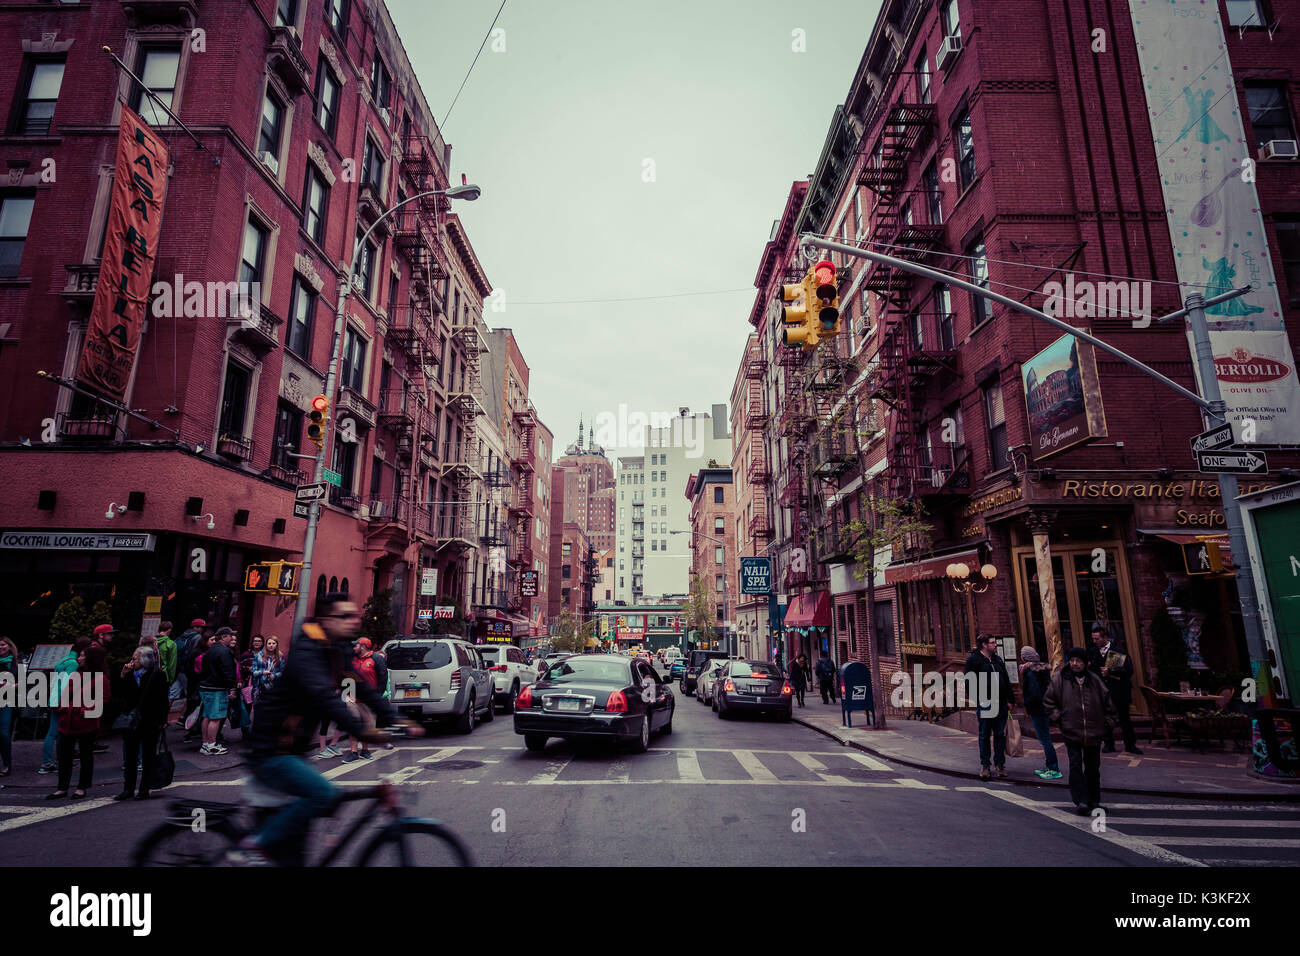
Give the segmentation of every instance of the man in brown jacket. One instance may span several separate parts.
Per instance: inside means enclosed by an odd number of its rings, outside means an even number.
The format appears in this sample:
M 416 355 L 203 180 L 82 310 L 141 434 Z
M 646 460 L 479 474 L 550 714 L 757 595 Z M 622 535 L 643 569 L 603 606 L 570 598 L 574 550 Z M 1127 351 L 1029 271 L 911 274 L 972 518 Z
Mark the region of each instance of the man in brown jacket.
M 1103 680 L 1087 667 L 1088 654 L 1083 647 L 1072 647 L 1067 654 L 1067 665 L 1052 678 L 1042 701 L 1050 721 L 1061 728 L 1068 757 L 1070 792 L 1078 814 L 1087 815 L 1101 804 L 1100 766 L 1102 744 L 1110 739 L 1116 720 L 1116 710 Z

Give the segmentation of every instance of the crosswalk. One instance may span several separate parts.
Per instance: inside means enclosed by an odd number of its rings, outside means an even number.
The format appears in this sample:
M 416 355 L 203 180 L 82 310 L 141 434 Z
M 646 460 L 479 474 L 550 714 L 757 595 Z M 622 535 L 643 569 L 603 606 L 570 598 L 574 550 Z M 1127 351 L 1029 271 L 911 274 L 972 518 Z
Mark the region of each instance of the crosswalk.
M 981 792 L 1079 830 L 1153 860 L 1167 864 L 1187 866 L 1300 866 L 1300 804 L 1252 803 L 1132 802 L 1106 801 L 1103 811 L 1081 818 L 1063 801 L 1032 800 L 1021 792 L 983 787 L 961 787 L 957 790 Z

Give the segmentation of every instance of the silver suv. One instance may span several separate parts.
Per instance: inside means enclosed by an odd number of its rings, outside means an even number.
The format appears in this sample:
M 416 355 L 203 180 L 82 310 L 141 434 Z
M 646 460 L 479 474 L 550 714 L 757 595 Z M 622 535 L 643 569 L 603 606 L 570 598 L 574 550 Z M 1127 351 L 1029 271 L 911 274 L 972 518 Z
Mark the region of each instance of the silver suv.
M 522 687 L 535 682 L 537 678 L 537 669 L 527 661 L 522 650 L 514 645 L 477 645 L 476 648 L 487 664 L 493 680 L 495 701 L 508 713 L 513 712 L 515 701 Z
M 383 647 L 388 666 L 390 698 L 392 704 L 402 716 L 422 722 L 443 718 L 454 718 L 459 732 L 471 733 L 477 720 L 491 721 L 494 717 L 492 677 L 476 647 L 460 639 L 443 637 L 409 637 L 390 641 Z

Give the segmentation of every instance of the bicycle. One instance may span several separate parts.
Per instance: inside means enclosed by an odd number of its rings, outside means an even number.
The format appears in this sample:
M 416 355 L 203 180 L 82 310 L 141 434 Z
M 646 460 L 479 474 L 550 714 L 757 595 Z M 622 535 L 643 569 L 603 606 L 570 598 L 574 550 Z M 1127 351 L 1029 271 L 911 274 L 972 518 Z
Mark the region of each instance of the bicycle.
M 220 803 L 198 800 L 172 800 L 165 821 L 144 835 L 132 852 L 133 867 L 207 867 L 228 865 L 227 854 L 291 798 L 251 783 L 249 790 L 254 803 L 251 821 L 242 804 Z M 340 838 L 326 841 L 328 852 L 309 864 L 314 867 L 329 866 L 359 834 L 379 817 L 389 818 L 363 847 L 354 866 L 473 866 L 472 857 L 463 842 L 438 820 L 400 816 L 402 806 L 398 789 L 391 782 L 343 793 L 335 812 L 346 803 L 373 801 Z M 278 862 L 292 866 L 306 865 L 308 831 L 283 851 Z M 416 845 L 415 836 L 427 837 Z M 275 803 L 268 798 L 274 793 Z

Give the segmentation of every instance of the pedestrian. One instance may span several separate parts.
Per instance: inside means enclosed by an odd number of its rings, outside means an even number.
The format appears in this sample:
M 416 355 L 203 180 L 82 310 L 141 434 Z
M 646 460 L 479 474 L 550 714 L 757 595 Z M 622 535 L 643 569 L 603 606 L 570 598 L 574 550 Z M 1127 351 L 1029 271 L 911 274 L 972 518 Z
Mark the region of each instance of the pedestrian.
M 149 798 L 150 782 L 154 777 L 159 739 L 168 715 L 167 682 L 165 674 L 158 665 L 158 655 L 152 647 L 140 646 L 124 669 L 114 694 L 120 708 L 123 736 L 123 791 L 112 799 L 120 801 L 128 799 L 144 800 Z M 136 791 L 137 772 L 140 776 L 140 790 Z
M 838 698 L 835 686 L 836 675 L 834 663 L 829 656 L 827 652 L 823 650 L 815 666 L 816 675 L 818 679 L 820 693 L 824 704 L 835 702 Z
M 1130 715 L 1133 667 L 1132 661 L 1123 644 L 1111 638 L 1108 627 L 1097 621 L 1091 631 L 1093 646 L 1089 651 L 1088 660 L 1089 668 L 1104 680 L 1116 710 L 1126 753 L 1140 755 L 1144 752 L 1137 747 L 1136 735 Z M 1115 752 L 1113 729 L 1105 741 L 1103 749 L 1107 754 Z
M 87 636 L 76 638 L 67 654 L 56 664 L 51 673 L 51 689 L 48 710 L 49 723 L 42 749 L 41 763 L 37 772 L 42 775 L 57 772 L 57 745 L 60 734 L 58 709 L 62 691 L 68 684 L 70 675 L 77 670 L 79 654 L 91 645 L 91 639 Z
M 111 624 L 102 624 L 94 627 L 93 632 L 92 642 L 104 648 L 112 641 L 115 631 Z
M 237 692 L 237 680 L 236 663 L 229 644 L 234 635 L 233 629 L 225 627 L 218 630 L 211 645 L 201 656 L 199 683 L 202 706 L 202 727 L 203 743 L 200 748 L 200 754 L 211 756 L 227 753 L 227 749 L 216 740 L 221 725 L 228 715 L 232 699 Z
M 12 740 L 18 713 L 16 693 L 11 697 L 4 695 L 12 702 L 7 704 L 0 697 L 0 761 L 4 764 L 0 770 L 0 776 L 8 776 L 12 769 Z M 17 646 L 10 638 L 0 636 L 0 682 L 12 682 L 16 692 L 18 655 Z
M 1043 703 L 1051 722 L 1060 727 L 1067 752 L 1069 767 L 1069 786 L 1077 814 L 1087 815 L 1094 809 L 1101 807 L 1100 763 L 1102 742 L 1111 736 L 1117 712 L 1104 680 L 1087 667 L 1089 654 L 1083 647 L 1071 647 L 1067 656 L 1067 666 L 1053 676 L 1044 697 Z
M 790 668 L 790 681 L 796 700 L 801 708 L 805 706 L 805 694 L 809 681 L 806 659 L 802 654 Z
M 194 667 L 196 659 L 206 646 L 205 634 L 206 630 L 204 619 L 196 617 L 177 643 L 177 673 L 176 682 L 180 685 L 177 691 L 178 699 L 185 699 L 183 712 L 187 717 L 199 704 L 199 689 Z M 189 741 L 200 732 L 198 726 L 187 732 L 183 739 Z
M 357 641 L 354 647 L 351 668 L 357 682 L 373 690 L 378 690 L 378 678 L 370 639 L 363 637 Z M 350 751 L 341 757 L 345 763 L 360 759 L 369 760 L 373 758 L 366 743 L 356 735 L 352 735 Z M 369 714 L 363 711 L 362 715 L 369 729 L 372 723 Z M 358 707 L 357 703 L 353 702 L 349 706 Z
M 996 652 L 997 639 L 988 633 L 977 637 L 977 646 L 965 663 L 964 674 L 976 674 L 974 694 L 977 706 L 979 745 L 980 779 L 988 781 L 995 771 L 998 778 L 1008 777 L 1005 767 L 1006 753 L 1006 723 L 1012 711 L 1013 691 L 1005 662 Z M 990 735 L 992 739 L 992 754 L 990 754 Z M 989 766 L 992 757 L 992 772 Z
M 1051 677 L 1050 668 L 1042 662 L 1037 650 L 1029 645 L 1021 648 L 1020 680 L 1024 707 L 1033 724 L 1036 735 L 1045 753 L 1045 767 L 1034 772 L 1042 779 L 1060 779 L 1061 775 L 1057 755 L 1051 739 L 1051 730 L 1046 710 L 1043 705 L 1043 698 Z
M 256 655 L 264 649 L 265 643 L 263 635 L 259 633 L 252 636 L 249 649 L 239 658 L 239 662 L 243 675 L 247 677 L 251 674 L 251 668 L 252 662 Z
M 100 717 L 109 698 L 109 689 L 104 671 L 106 656 L 102 647 L 88 640 L 88 645 L 78 654 L 76 671 L 62 694 L 59 709 L 58 774 L 58 788 L 45 799 L 59 799 L 67 796 L 72 774 L 75 752 L 80 761 L 78 786 L 72 795 L 74 799 L 84 798 L 93 780 L 94 766 L 94 741 L 100 727 Z
M 254 707 L 261 696 L 271 688 L 284 668 L 284 657 L 280 652 L 278 639 L 274 634 L 266 638 L 262 649 L 255 655 L 251 665 L 252 707 Z
M 162 621 L 159 625 L 157 641 L 158 657 L 158 665 L 160 670 L 166 678 L 169 688 L 169 700 L 177 699 L 170 694 L 170 685 L 176 680 L 177 668 L 177 646 L 171 634 L 173 624 L 169 621 Z

